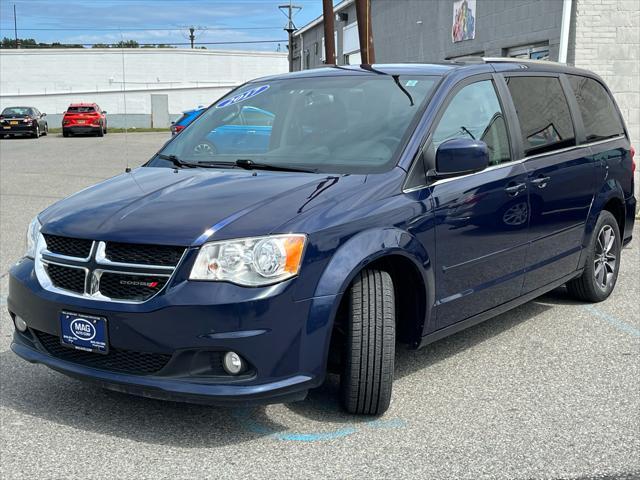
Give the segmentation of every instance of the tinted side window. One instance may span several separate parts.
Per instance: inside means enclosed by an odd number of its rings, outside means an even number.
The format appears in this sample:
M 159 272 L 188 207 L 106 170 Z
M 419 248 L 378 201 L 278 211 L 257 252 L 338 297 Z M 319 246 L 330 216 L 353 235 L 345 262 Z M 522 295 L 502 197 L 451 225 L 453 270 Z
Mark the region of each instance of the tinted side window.
M 620 135 L 624 133 L 623 124 L 612 100 L 610 96 L 603 86 L 598 82 L 590 78 L 572 75 L 568 76 L 573 91 L 576 97 L 584 124 L 586 137 L 587 142 L 595 141 Z
M 433 145 L 436 149 L 444 141 L 457 138 L 469 138 L 481 140 L 487 144 L 489 152 L 490 166 L 511 160 L 506 124 L 492 81 L 488 80 L 471 84 L 462 88 L 454 97 L 447 107 L 433 135 Z
M 525 155 L 532 155 L 569 147 L 575 145 L 575 135 L 568 105 L 558 78 L 550 77 L 510 77 L 506 79 L 517 113 L 520 124 Z

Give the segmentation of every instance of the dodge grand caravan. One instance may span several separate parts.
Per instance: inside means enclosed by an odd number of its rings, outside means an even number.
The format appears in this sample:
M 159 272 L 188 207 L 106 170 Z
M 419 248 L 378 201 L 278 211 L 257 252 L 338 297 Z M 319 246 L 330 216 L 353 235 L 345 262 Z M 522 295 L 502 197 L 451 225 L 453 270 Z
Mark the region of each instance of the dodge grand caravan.
M 607 299 L 616 284 L 623 246 L 631 240 L 636 201 L 633 195 L 634 154 L 621 115 L 606 85 L 593 73 L 555 64 L 501 59 L 477 59 L 442 65 L 382 65 L 327 68 L 259 79 L 245 84 L 211 106 L 142 166 L 64 199 L 40 213 L 28 227 L 26 254 L 11 270 L 8 307 L 16 327 L 11 349 L 23 359 L 108 388 L 158 398 L 217 404 L 299 401 L 331 371 L 341 374 L 341 401 L 347 412 L 381 415 L 391 400 L 396 343 L 421 347 L 507 310 L 564 284 L 576 298 L 590 303 Z M 221 152 L 211 146 L 211 132 L 233 124 L 247 106 L 272 113 L 268 142 L 256 149 L 248 129 Z

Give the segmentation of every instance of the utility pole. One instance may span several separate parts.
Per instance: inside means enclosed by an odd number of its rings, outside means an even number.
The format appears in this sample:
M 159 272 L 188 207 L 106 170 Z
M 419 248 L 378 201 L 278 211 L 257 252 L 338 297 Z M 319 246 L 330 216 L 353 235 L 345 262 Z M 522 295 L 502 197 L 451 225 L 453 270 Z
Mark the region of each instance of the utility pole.
M 15 44 L 15 48 L 17 49 L 19 48 L 19 44 L 17 30 L 17 24 L 16 9 L 16 5 L 14 4 L 13 3 L 14 23 L 14 30 Z
M 359 38 L 362 62 L 364 64 L 371 64 L 375 63 L 375 55 L 373 43 L 373 38 L 371 16 L 371 4 L 370 0 L 356 0 L 356 13 L 358 25 Z
M 207 28 L 203 26 L 193 25 L 188 26 L 183 24 L 180 28 L 187 30 L 183 33 L 183 37 L 189 40 L 191 49 L 195 49 L 195 41 L 196 37 L 200 35 L 200 33 L 206 30 Z
M 287 25 L 284 29 L 288 34 L 288 48 L 289 70 L 291 73 L 293 70 L 293 34 L 296 29 L 295 25 L 293 21 L 293 17 L 303 8 L 292 4 L 292 0 L 290 0 L 288 5 L 279 5 L 278 7 L 281 12 L 286 16 L 288 20 Z
M 334 31 L 334 17 L 333 0 L 323 0 L 323 11 L 325 42 L 325 62 L 332 65 L 336 63 L 336 51 Z

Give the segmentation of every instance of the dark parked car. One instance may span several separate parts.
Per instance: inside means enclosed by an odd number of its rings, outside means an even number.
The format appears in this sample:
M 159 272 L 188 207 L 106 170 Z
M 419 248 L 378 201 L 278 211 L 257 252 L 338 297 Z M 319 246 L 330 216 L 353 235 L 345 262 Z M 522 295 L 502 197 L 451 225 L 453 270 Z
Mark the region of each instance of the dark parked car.
M 46 118 L 46 113 L 42 113 L 37 109 L 33 107 L 6 107 L 0 114 L 0 137 L 15 136 L 31 136 L 35 138 L 48 134 L 48 124 Z
M 478 59 L 441 65 L 385 65 L 327 68 L 265 78 L 244 85 L 214 104 L 140 168 L 111 179 L 54 204 L 34 218 L 28 229 L 26 256 L 11 268 L 8 307 L 16 327 L 11 349 L 22 358 L 111 389 L 152 397 L 214 403 L 282 402 L 304 398 L 308 390 L 322 384 L 328 371 L 340 373 L 342 405 L 351 413 L 383 414 L 391 399 L 396 341 L 416 349 L 494 316 L 564 284 L 577 299 L 594 303 L 607 299 L 616 284 L 623 246 L 631 240 L 636 201 L 633 195 L 634 152 L 618 108 L 603 81 L 590 72 L 547 62 Z M 211 132 L 235 123 L 248 106 L 273 114 L 266 151 L 249 154 L 245 140 L 221 152 L 211 147 Z

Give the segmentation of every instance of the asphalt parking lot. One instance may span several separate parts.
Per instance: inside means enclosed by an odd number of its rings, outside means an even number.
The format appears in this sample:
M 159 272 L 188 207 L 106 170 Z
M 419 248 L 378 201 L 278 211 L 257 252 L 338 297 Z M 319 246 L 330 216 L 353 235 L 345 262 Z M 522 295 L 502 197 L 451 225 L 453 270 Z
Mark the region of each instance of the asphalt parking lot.
M 131 167 L 141 164 L 168 138 L 166 133 L 128 134 L 111 134 L 102 138 L 63 138 L 58 136 L 0 141 L 0 304 L 2 310 L 0 328 L 0 478 L 38 478 L 334 478 L 519 479 L 640 478 L 640 293 L 639 228 L 631 245 L 624 251 L 622 268 L 615 292 L 608 301 L 595 305 L 576 303 L 561 289 L 422 350 L 398 352 L 393 402 L 387 414 L 377 419 L 351 417 L 339 411 L 336 399 L 337 382 L 333 378 L 301 403 L 251 408 L 214 408 L 157 401 L 104 391 L 20 360 L 9 350 L 13 327 L 6 310 L 7 270 L 23 253 L 25 228 L 33 216 L 56 200 L 123 171 L 128 161 Z

